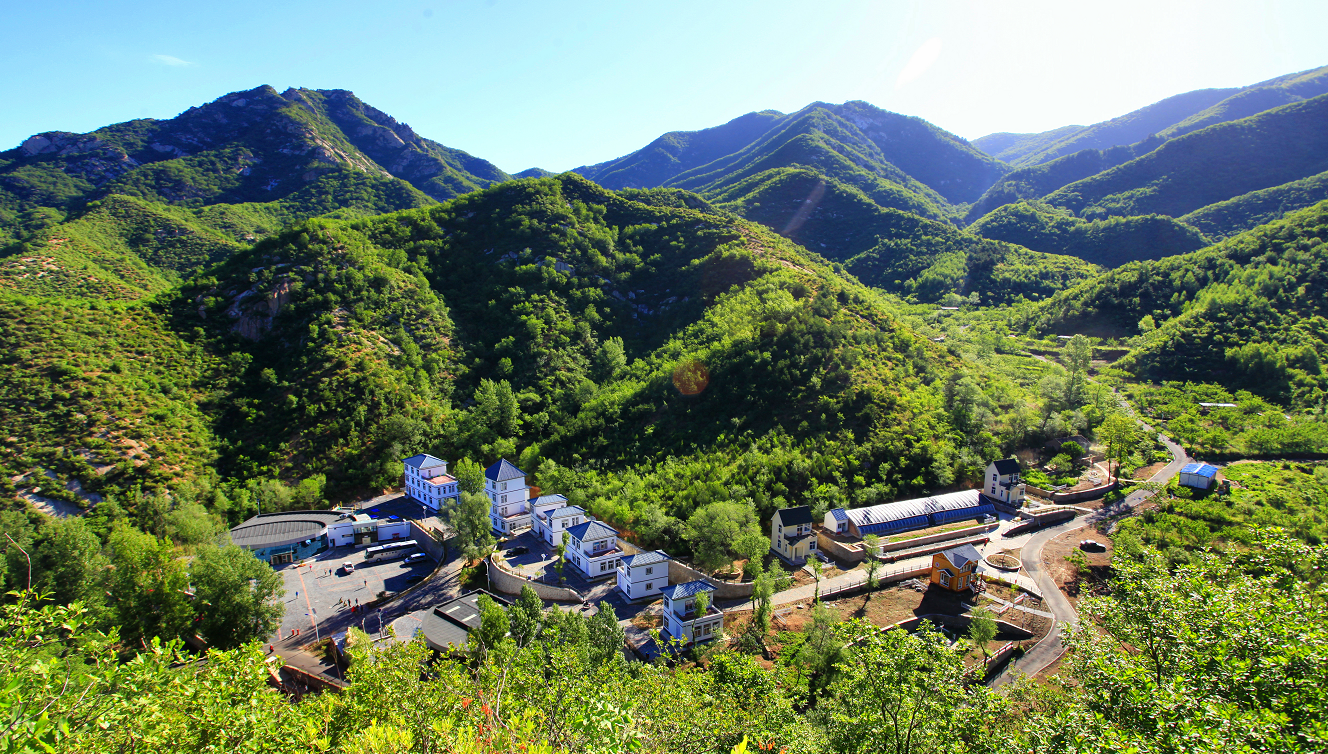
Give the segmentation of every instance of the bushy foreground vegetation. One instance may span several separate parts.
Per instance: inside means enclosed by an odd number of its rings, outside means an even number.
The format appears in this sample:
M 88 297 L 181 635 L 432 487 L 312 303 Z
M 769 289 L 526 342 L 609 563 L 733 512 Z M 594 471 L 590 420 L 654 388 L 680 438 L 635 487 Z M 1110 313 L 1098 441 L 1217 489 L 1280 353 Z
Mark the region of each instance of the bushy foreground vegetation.
M 768 750 L 794 752 L 899 752 L 1316 751 L 1328 744 L 1322 694 L 1328 668 L 1322 573 L 1328 552 L 1281 538 L 1264 539 L 1248 554 L 1205 556 L 1172 572 L 1157 555 L 1117 558 L 1110 595 L 1083 602 L 1085 621 L 1069 638 L 1070 653 L 1061 675 L 1044 684 L 1017 684 L 1002 696 L 971 680 L 956 649 L 926 625 L 913 635 L 850 621 L 830 628 L 825 658 L 808 656 L 821 680 L 805 686 L 793 682 L 805 668 L 767 668 L 753 655 L 721 649 L 673 668 L 624 661 L 619 628 L 610 620 L 542 610 L 531 593 L 505 614 L 482 600 L 482 623 L 471 635 L 468 651 L 451 657 L 432 656 L 419 641 L 380 647 L 352 629 L 349 688 L 292 703 L 267 685 L 268 671 L 260 645 L 209 651 L 204 659 L 182 655 L 177 645 L 153 643 L 126 664 L 115 654 L 121 638 L 88 628 L 82 608 L 42 605 L 32 593 L 12 593 L 3 608 L 0 660 L 7 682 L 0 690 L 6 751 L 216 751 L 441 752 L 445 751 L 714 752 Z

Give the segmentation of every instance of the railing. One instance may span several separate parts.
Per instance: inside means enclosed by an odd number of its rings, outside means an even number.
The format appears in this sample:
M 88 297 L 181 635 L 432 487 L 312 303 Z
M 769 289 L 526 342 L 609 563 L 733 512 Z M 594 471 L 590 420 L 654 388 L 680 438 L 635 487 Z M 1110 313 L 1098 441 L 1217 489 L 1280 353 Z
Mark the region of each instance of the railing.
M 876 577 L 878 584 L 904 580 L 911 577 L 916 577 L 930 572 L 930 565 L 923 567 L 919 567 L 877 570 Z M 820 592 L 821 597 L 859 589 L 867 585 L 868 579 L 865 574 L 860 577 L 843 583 L 823 586 Z

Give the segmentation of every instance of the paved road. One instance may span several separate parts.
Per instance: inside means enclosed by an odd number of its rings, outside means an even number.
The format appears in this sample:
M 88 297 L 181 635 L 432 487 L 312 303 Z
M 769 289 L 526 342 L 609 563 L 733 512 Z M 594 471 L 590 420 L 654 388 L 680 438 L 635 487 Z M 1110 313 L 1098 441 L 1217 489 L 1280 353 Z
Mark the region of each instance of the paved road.
M 1063 524 L 1045 529 L 1033 535 L 1020 551 L 1023 567 L 1039 586 L 1044 598 L 1044 602 L 1054 615 L 1056 621 L 1047 637 L 1006 668 L 991 684 L 996 687 L 1006 684 L 1020 674 L 1031 676 L 1041 671 L 1061 656 L 1064 652 L 1059 625 L 1078 625 L 1078 613 L 1041 563 L 1042 549 L 1047 542 L 1061 534 L 1091 526 L 1101 519 L 1120 515 L 1142 503 L 1155 493 L 1141 489 L 1133 492 L 1117 504 L 1080 519 L 1073 519 Z M 1182 467 L 1191 461 L 1183 448 L 1164 436 L 1158 436 L 1172 455 L 1173 460 L 1147 481 L 1164 484 L 1177 474 Z M 1148 432 L 1154 431 L 1149 425 L 1142 424 Z

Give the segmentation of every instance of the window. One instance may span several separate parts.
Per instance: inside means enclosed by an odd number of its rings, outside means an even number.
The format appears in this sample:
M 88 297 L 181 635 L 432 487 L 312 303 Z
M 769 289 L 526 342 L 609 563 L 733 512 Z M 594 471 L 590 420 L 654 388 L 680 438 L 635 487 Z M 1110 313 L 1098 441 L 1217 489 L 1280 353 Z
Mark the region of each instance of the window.
M 949 586 L 950 582 L 950 574 L 944 570 L 939 571 L 939 578 L 941 585 L 945 586 Z
M 653 567 L 647 567 L 645 570 L 645 575 L 649 575 L 653 574 Z
M 647 591 L 651 590 L 653 585 L 652 582 L 648 582 L 645 584 L 645 588 Z

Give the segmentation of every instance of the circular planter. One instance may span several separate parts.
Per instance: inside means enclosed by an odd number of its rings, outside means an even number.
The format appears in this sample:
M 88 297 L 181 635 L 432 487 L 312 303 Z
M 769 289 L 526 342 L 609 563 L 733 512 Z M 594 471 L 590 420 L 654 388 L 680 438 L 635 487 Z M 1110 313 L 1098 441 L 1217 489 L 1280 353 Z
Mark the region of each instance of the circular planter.
M 1021 567 L 1021 563 L 1019 559 L 1006 553 L 995 553 L 984 558 L 985 562 L 994 567 L 1001 570 L 1011 572 L 1015 572 L 1019 571 Z

